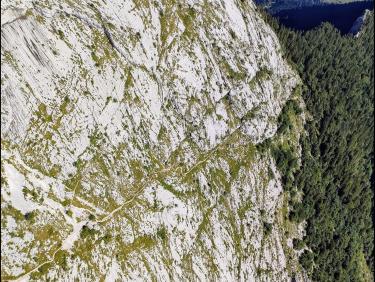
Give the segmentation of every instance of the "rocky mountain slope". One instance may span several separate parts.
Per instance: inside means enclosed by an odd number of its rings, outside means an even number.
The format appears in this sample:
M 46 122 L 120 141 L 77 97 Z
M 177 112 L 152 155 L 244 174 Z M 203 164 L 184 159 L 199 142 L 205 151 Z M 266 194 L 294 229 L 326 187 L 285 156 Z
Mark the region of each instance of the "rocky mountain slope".
M 2 0 L 1 17 L 1 101 L 2 105 L 1 126 L 1 208 L 2 215 L 1 276 L 3 281 L 44 281 L 48 278 L 57 281 L 272 281 L 305 280 L 291 243 L 292 236 L 300 236 L 301 230 L 284 219 L 288 208 L 280 177 L 270 150 L 263 142 L 297 144 L 303 117 L 295 116 L 296 131 L 290 136 L 276 136 L 277 119 L 287 99 L 299 99 L 295 89 L 300 80 L 283 59 L 277 37 L 261 18 L 252 2 L 231 0 L 221 1 L 149 1 L 145 0 L 81 1 L 76 0 L 50 1 Z
M 366 21 L 366 20 L 370 15 L 371 11 L 367 9 L 366 9 L 362 15 L 356 19 L 356 20 L 353 24 L 349 32 L 351 34 L 355 36 L 356 37 L 360 36 L 362 29 Z

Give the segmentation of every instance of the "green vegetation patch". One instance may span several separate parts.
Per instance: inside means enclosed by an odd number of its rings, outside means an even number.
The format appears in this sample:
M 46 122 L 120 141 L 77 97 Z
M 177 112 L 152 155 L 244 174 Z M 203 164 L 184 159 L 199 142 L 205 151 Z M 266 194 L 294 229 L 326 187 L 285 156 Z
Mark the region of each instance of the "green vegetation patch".
M 196 21 L 196 18 L 197 14 L 194 8 L 192 7 L 188 7 L 190 8 L 179 9 L 177 12 L 178 15 L 181 20 L 182 21 L 185 28 L 184 33 L 183 31 L 183 36 L 186 36 L 187 38 L 191 38 L 195 36 L 196 32 L 194 28 L 194 25 Z
M 300 140 L 302 151 L 302 166 L 290 173 L 293 184 L 303 195 L 302 202 L 292 202 L 289 218 L 296 222 L 307 221 L 306 234 L 303 241 L 311 251 L 304 251 L 300 258 L 301 264 L 308 272 L 313 281 L 372 281 L 374 276 L 374 239 L 373 221 L 374 207 L 373 203 L 374 193 L 373 169 L 374 155 L 374 86 L 374 18 L 372 12 L 364 25 L 362 34 L 357 38 L 350 36 L 342 36 L 339 31 L 329 24 L 324 24 L 313 30 L 303 33 L 289 30 L 279 25 L 275 20 L 265 16 L 279 35 L 285 56 L 297 70 L 304 83 L 301 93 L 305 102 L 307 111 L 311 117 L 305 125 L 306 134 Z M 292 156 L 293 152 L 285 146 L 275 152 L 284 175 L 295 163 Z M 295 106 L 291 105 L 279 121 L 286 124 L 279 131 L 289 130 L 292 117 L 288 112 Z M 284 177 L 283 182 L 287 185 L 289 180 Z

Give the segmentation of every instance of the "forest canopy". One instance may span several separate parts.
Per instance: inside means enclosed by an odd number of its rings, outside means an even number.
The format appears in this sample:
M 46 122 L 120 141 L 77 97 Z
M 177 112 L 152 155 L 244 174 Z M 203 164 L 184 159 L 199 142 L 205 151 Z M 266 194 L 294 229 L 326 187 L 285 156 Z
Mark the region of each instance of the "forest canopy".
M 305 123 L 305 133 L 301 140 L 302 154 L 302 165 L 292 176 L 284 175 L 283 179 L 293 179 L 293 186 L 303 194 L 302 201 L 291 199 L 290 219 L 296 222 L 306 221 L 306 235 L 302 243 L 298 241 L 299 249 L 303 243 L 306 247 L 300 258 L 301 263 L 314 281 L 372 281 L 374 273 L 373 243 L 374 235 L 373 227 L 374 205 L 373 199 L 374 193 L 374 45 L 374 20 L 372 11 L 359 37 L 343 35 L 330 24 L 324 23 L 318 28 L 304 33 L 288 29 L 278 24 L 276 20 L 265 14 L 265 17 L 278 34 L 285 56 L 298 72 L 304 83 L 302 94 L 308 114 L 312 117 Z M 283 167 L 281 172 L 286 175 L 289 171 Z

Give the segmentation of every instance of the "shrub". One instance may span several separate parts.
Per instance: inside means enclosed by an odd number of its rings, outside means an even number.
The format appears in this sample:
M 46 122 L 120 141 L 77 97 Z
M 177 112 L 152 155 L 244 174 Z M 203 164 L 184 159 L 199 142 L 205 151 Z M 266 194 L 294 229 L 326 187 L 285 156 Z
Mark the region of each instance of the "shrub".
M 299 250 L 303 248 L 304 247 L 304 243 L 303 240 L 302 240 L 295 238 L 293 240 L 293 245 L 294 249 Z
M 24 214 L 24 218 L 29 221 L 32 221 L 35 217 L 35 213 L 33 212 L 29 212 Z
M 92 229 L 85 225 L 84 224 L 81 230 L 81 233 L 80 234 L 81 238 L 85 238 L 90 237 L 94 235 L 95 235 L 96 231 L 93 229 Z
M 273 229 L 272 223 L 267 222 L 263 222 L 264 235 L 265 234 L 267 237 L 272 231 L 272 227 Z
M 160 239 L 165 240 L 167 237 L 167 231 L 165 227 L 164 226 L 158 229 L 156 235 L 157 233 L 157 235 Z

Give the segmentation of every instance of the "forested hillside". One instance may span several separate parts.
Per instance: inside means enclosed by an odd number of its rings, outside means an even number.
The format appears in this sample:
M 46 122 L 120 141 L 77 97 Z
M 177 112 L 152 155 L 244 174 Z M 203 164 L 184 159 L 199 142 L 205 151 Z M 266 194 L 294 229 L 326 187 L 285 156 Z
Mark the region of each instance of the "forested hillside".
M 283 168 L 285 187 L 289 187 L 293 196 L 290 200 L 292 208 L 288 216 L 293 220 L 299 222 L 306 220 L 306 235 L 303 241 L 294 241 L 295 248 L 305 248 L 300 260 L 314 281 L 372 281 L 374 270 L 373 248 L 374 176 L 372 168 L 374 164 L 374 87 L 374 29 L 373 14 L 372 12 L 361 35 L 357 38 L 342 35 L 331 25 L 325 24 L 314 30 L 304 33 L 292 31 L 281 26 L 273 19 L 268 19 L 278 33 L 279 37 L 282 42 L 285 54 L 298 71 L 304 83 L 303 94 L 307 110 L 306 134 L 302 140 L 302 165 L 296 170 Z M 280 163 L 296 165 L 292 156 L 288 155 L 289 160 Z M 283 128 L 287 127 L 284 120 Z

